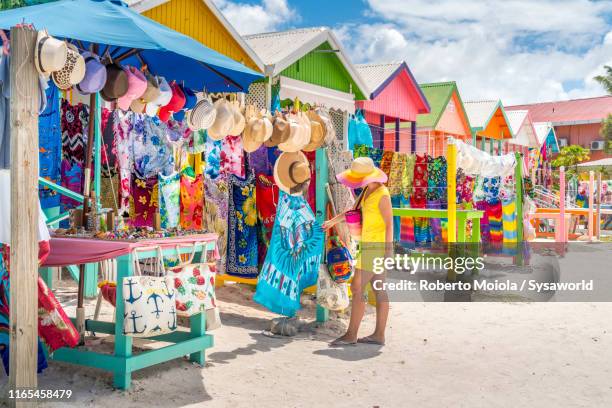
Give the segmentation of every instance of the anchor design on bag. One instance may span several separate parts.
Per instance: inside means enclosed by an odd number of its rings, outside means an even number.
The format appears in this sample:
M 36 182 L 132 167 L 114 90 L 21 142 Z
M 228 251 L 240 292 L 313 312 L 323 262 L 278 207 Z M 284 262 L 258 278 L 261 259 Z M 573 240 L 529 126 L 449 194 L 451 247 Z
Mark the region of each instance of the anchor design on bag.
M 163 298 L 157 294 L 155 293 L 154 293 L 149 296 L 147 300 L 147 304 L 149 304 L 149 303 L 152 298 L 155 305 L 155 309 L 152 313 L 156 314 L 156 318 L 159 318 L 162 311 L 164 311 L 159 308 L 158 300 L 156 299 L 161 299 L 161 303 L 163 304 Z
M 132 329 L 132 333 L 137 334 L 139 334 L 145 332 L 146 328 L 146 323 L 144 326 L 142 331 L 138 331 L 137 329 L 136 320 L 143 317 L 141 316 L 136 316 L 136 311 L 130 311 L 131 317 L 127 317 L 128 315 L 129 314 L 124 314 L 124 319 L 128 318 L 127 319 L 132 321 L 133 328 Z M 124 328 L 124 334 L 128 334 L 125 330 Z
M 133 291 L 132 287 L 136 285 L 138 283 L 134 282 L 130 277 L 125 285 L 129 287 L 129 293 L 130 291 L 129 298 L 125 300 L 131 304 L 132 304 L 136 301 L 142 297 L 142 292 L 141 290 L 140 296 L 136 297 L 133 296 Z
M 151 332 L 161 332 L 162 330 L 160 326 L 158 325 L 152 329 Z
M 168 299 L 172 300 L 172 299 L 174 296 L 174 291 L 175 291 L 174 287 L 168 287 L 167 281 L 164 281 L 164 284 L 166 288 L 166 294 L 165 294 Z
M 170 312 L 169 312 L 172 316 L 172 324 L 168 323 L 168 327 L 170 330 L 174 330 L 177 328 L 176 319 L 176 312 L 174 306 L 172 306 Z

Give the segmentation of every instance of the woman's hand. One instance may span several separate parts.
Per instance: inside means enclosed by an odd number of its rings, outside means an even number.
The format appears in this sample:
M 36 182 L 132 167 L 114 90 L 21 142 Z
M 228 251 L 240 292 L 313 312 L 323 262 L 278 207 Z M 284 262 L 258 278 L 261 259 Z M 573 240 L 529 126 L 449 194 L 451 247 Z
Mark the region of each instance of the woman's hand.
M 326 231 L 330 230 L 332 228 L 337 224 L 341 222 L 345 221 L 345 217 L 344 213 L 342 213 L 331 219 L 326 221 L 322 224 L 322 228 Z

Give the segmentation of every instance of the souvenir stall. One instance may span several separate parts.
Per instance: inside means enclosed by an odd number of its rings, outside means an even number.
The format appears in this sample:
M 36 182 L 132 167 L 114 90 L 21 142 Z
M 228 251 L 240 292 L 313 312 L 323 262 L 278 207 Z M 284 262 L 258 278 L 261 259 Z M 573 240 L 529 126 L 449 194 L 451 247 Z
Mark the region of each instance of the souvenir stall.
M 181 34 L 168 29 L 132 11 L 122 1 L 66 0 L 0 13 L 0 27 L 5 29 L 24 21 L 46 31 L 38 31 L 32 61 L 40 77 L 41 97 L 45 86 L 49 86 L 40 108 L 41 144 L 61 144 L 61 163 L 59 171 L 40 166 L 50 179 L 59 180 L 62 187 L 46 179 L 44 186 L 61 193 L 60 204 L 65 212 L 50 222 L 68 221 L 66 227 L 57 229 L 52 234 L 46 266 L 80 265 L 76 327 L 82 339 L 86 331 L 115 335 L 114 354 L 104 354 L 81 348 L 62 347 L 53 352 L 52 359 L 100 368 L 113 372 L 115 387 L 129 388 L 133 371 L 188 354 L 194 362 L 204 363 L 204 349 L 212 346 L 212 337 L 204 331 L 215 323 L 214 280 L 216 264 L 207 261 L 217 258 L 217 235 L 205 233 L 203 215 L 204 180 L 201 174 L 196 174 L 190 154 L 204 151 L 206 133 L 222 139 L 245 119 L 232 92 L 244 92 L 261 75 Z M 115 323 L 84 319 L 83 303 L 85 272 L 83 264 L 104 263 L 111 282 L 102 282 L 102 293 L 115 307 Z M 174 343 L 158 349 L 132 355 L 133 337 Z M 177 330 L 177 315 L 189 318 L 190 332 Z M 89 104 L 77 103 L 77 92 L 89 96 Z M 72 16 L 69 25 L 64 18 L 67 14 Z
M 421 84 L 420 88 L 427 99 L 431 109 L 429 113 L 417 115 L 416 128 L 416 141 L 412 153 L 428 154 L 434 156 L 445 156 L 448 137 L 452 137 L 464 141 L 471 140 L 472 134 L 470 125 L 456 82 L 448 82 Z
M 535 184 L 542 186 L 547 189 L 551 189 L 553 184 L 552 169 L 553 154 L 559 153 L 560 149 L 558 143 L 555 130 L 550 122 L 536 122 L 534 124 L 537 140 L 537 147 L 530 151 L 530 160 L 532 164 L 531 170 L 532 178 Z
M 464 103 L 465 110 L 472 130 L 472 144 L 487 152 L 492 155 L 501 155 L 503 151 L 503 143 L 513 139 L 513 133 L 501 101 L 489 100 L 484 101 L 469 101 Z
M 375 64 L 359 64 L 355 66 L 361 76 L 371 92 L 368 100 L 356 102 L 356 107 L 364 112 L 365 119 L 371 127 L 374 138 L 373 146 L 381 149 L 407 153 L 415 151 L 416 139 L 416 125 L 417 116 L 430 113 L 430 107 L 426 98 L 405 61 L 397 63 Z

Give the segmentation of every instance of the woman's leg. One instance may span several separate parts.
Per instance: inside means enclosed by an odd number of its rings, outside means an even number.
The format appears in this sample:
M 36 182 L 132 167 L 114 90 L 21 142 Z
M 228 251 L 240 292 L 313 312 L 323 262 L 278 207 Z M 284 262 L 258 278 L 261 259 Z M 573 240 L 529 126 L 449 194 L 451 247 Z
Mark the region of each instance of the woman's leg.
M 342 342 L 355 343 L 357 340 L 358 332 L 365 310 L 366 305 L 365 286 L 371 277 L 372 274 L 356 268 L 351 284 L 352 300 L 350 321 L 347 331 L 343 336 L 333 341 L 332 344 Z
M 367 337 L 370 339 L 383 345 L 385 341 L 385 332 L 389 311 L 389 302 L 387 292 L 383 285 L 385 281 L 385 277 L 384 274 L 374 274 L 370 280 L 376 299 L 376 325 L 374 333 Z

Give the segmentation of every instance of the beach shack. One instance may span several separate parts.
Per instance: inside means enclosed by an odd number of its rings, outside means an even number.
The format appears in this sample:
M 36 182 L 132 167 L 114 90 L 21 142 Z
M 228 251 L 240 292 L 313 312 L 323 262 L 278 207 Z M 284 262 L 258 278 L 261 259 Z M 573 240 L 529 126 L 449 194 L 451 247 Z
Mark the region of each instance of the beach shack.
M 420 87 L 429 104 L 431 109 L 429 113 L 417 115 L 416 128 L 416 142 L 413 146 L 416 153 L 427 153 L 433 156 L 445 155 L 447 139 L 451 136 L 464 141 L 471 140 L 472 134 L 469 120 L 455 81 L 445 82 L 421 84 Z
M 374 146 L 390 151 L 407 152 L 413 151 L 416 143 L 416 123 L 417 115 L 430 113 L 430 108 L 426 98 L 405 61 L 399 62 L 372 64 L 360 64 L 356 65 L 357 70 L 370 90 L 369 100 L 357 101 L 356 106 L 365 112 L 365 117 L 372 130 Z
M 469 101 L 464 104 L 468 116 L 472 131 L 472 135 L 473 145 L 480 147 L 482 151 L 487 151 L 491 154 L 501 155 L 503 150 L 503 145 L 513 138 L 512 131 L 504 108 L 500 100 L 484 100 L 480 101 Z
M 128 5 L 134 10 L 149 18 L 150 18 L 167 27 L 184 34 L 198 41 L 204 45 L 241 63 L 252 69 L 263 72 L 263 64 L 254 52 L 223 15 L 212 0 L 127 0 Z
M 524 155 L 528 155 L 530 149 L 538 148 L 540 145 L 538 141 L 535 129 L 528 110 L 516 110 L 512 111 L 506 111 L 507 118 L 510 122 L 510 126 L 514 137 L 505 146 L 504 153 L 510 151 L 523 153 Z

